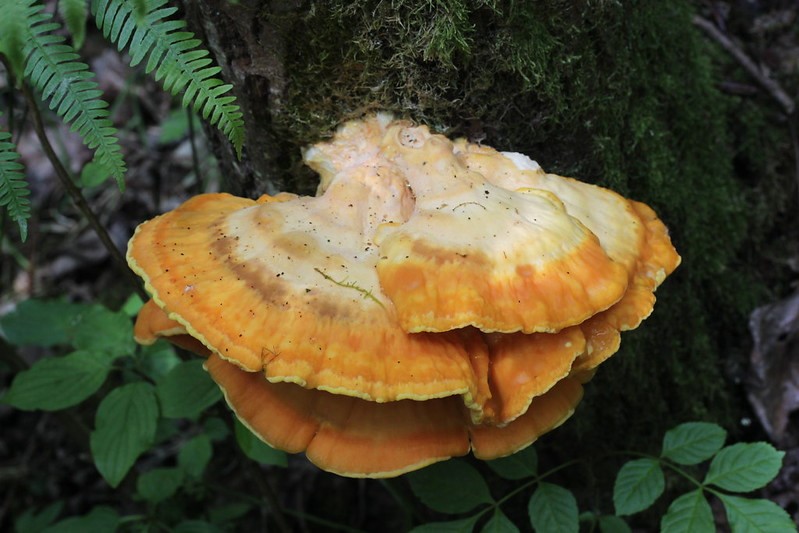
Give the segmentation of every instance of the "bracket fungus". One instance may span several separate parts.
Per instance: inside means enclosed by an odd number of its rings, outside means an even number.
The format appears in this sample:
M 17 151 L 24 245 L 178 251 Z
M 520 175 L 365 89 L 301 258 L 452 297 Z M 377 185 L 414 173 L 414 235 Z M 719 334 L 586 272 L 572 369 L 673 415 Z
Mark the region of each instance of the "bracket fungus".
M 319 467 L 345 476 L 391 477 L 471 450 L 479 458 L 489 459 L 513 453 L 563 422 L 572 414 L 597 366 L 619 349 L 620 332 L 637 327 L 653 310 L 655 289 L 680 263 L 666 230 L 651 209 L 600 187 L 546 173 L 530 158 L 433 134 L 426 128 L 380 114 L 343 125 L 331 140 L 306 149 L 304 161 L 321 175 L 316 197 L 283 194 L 252 200 L 221 194 L 204 194 L 138 227 L 129 245 L 128 260 L 152 296 L 136 320 L 136 340 L 146 344 L 162 337 L 207 357 L 206 367 L 239 418 L 266 443 L 289 452 L 304 452 Z

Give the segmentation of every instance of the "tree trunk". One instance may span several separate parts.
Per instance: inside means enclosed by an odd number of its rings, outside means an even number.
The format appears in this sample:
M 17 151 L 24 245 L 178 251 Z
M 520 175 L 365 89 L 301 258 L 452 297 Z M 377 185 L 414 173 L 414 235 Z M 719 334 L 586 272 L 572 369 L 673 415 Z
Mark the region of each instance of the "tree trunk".
M 746 343 L 745 311 L 754 301 L 753 267 L 726 268 L 750 242 L 740 179 L 734 172 L 730 128 L 749 128 L 737 116 L 739 102 L 716 92 L 706 42 L 691 25 L 692 7 L 687 1 L 647 2 L 502 1 L 478 7 L 462 0 L 421 2 L 274 0 L 183 0 L 189 25 L 205 42 L 233 87 L 243 111 L 247 130 L 245 156 L 239 161 L 224 137 L 212 131 L 230 191 L 250 197 L 282 190 L 313 194 L 316 178 L 301 166 L 300 148 L 330 134 L 338 122 L 379 108 L 425 123 L 451 136 L 466 136 L 503 150 L 520 151 L 533 156 L 546 170 L 597 182 L 652 205 L 670 227 L 684 265 L 663 287 L 655 314 L 634 334 L 625 335 L 621 351 L 588 387 L 588 401 L 580 409 L 578 431 L 602 427 L 607 446 L 634 446 L 626 429 L 633 420 L 647 428 L 637 437 L 646 442 L 678 422 L 702 417 L 732 424 L 741 413 L 724 373 L 725 359 L 743 360 Z

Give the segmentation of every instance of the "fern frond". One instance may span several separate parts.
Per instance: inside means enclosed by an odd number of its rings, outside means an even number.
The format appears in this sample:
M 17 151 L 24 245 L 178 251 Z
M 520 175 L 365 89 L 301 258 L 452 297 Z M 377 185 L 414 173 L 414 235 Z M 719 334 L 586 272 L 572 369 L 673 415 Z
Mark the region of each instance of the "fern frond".
M 155 69 L 155 79 L 162 82 L 164 89 L 174 95 L 184 90 L 182 101 L 184 107 L 191 107 L 212 125 L 216 126 L 226 135 L 240 156 L 244 138 L 244 125 L 241 112 L 233 96 L 227 94 L 232 86 L 221 81 L 217 76 L 221 69 L 217 66 L 213 66 L 207 50 L 200 48 L 201 43 L 192 32 L 184 31 L 186 21 L 166 19 L 178 10 L 173 7 L 164 7 L 168 0 L 139 0 L 133 3 L 122 0 L 92 0 L 91 9 L 97 25 L 106 37 L 116 44 L 120 51 L 129 46 L 132 67 L 147 58 L 145 70 L 148 74 Z M 144 1 L 148 10 L 143 18 L 137 12 L 137 7 Z
M 116 130 L 109 118 L 108 104 L 100 98 L 102 94 L 87 65 L 81 62 L 74 48 L 64 43 L 65 37 L 52 33 L 60 28 L 59 24 L 51 22 L 51 15 L 42 12 L 42 5 L 33 5 L 33 0 L 24 0 L 29 6 L 27 11 L 28 29 L 25 50 L 26 64 L 24 73 L 34 87 L 41 92 L 43 100 L 49 100 L 49 106 L 80 135 L 86 145 L 95 152 L 95 158 L 116 180 L 120 188 L 124 190 L 124 175 L 126 168 L 116 136 Z
M 0 52 L 6 57 L 15 78 L 20 81 L 23 77 L 25 57 L 24 53 L 26 36 L 28 32 L 27 15 L 31 0 L 10 0 L 2 6 L 2 16 L 0 16 Z
M 14 144 L 11 140 L 11 134 L 5 131 L 0 130 L 0 207 L 5 207 L 11 217 L 18 225 L 22 242 L 27 239 L 27 222 L 30 217 L 30 201 L 28 197 L 30 193 L 27 182 L 23 173 L 24 168 L 18 160 L 20 156 Z
M 88 13 L 86 0 L 59 0 L 58 5 L 58 10 L 64 20 L 67 28 L 72 37 L 73 46 L 77 49 L 81 48 L 85 39 L 86 29 L 86 22 Z

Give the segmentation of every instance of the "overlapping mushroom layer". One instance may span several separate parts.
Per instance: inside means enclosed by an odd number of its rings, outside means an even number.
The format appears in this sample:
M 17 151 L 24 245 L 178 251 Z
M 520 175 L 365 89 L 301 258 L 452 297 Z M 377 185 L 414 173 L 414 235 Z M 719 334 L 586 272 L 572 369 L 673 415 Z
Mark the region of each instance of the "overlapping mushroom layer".
M 240 419 L 269 444 L 291 452 L 304 451 L 318 466 L 347 476 L 392 476 L 471 450 L 478 457 L 491 458 L 512 453 L 564 421 L 573 411 L 596 366 L 619 349 L 619 331 L 635 328 L 653 310 L 655 289 L 680 262 L 663 225 L 648 207 L 601 188 L 545 173 L 530 159 L 431 134 L 428 129 L 380 115 L 344 125 L 332 141 L 309 148 L 304 158 L 321 176 L 317 197 L 281 194 L 253 201 L 224 194 L 201 195 L 138 228 L 129 246 L 128 260 L 153 296 L 137 319 L 136 338 L 146 344 L 162 337 L 209 357 L 206 366 Z

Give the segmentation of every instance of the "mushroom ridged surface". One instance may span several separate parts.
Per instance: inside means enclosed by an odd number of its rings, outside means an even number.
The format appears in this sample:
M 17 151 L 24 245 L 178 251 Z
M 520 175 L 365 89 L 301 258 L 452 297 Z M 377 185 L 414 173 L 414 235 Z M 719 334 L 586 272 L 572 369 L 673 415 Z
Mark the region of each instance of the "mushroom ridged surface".
M 267 443 L 290 452 L 305 451 L 311 461 L 326 470 L 347 476 L 382 477 L 397 475 L 469 451 L 484 460 L 513 453 L 569 418 L 582 396 L 582 384 L 592 378 L 595 368 L 619 349 L 620 332 L 637 327 L 653 310 L 655 288 L 680 264 L 665 227 L 650 208 L 602 188 L 543 172 L 530 158 L 435 135 L 424 127 L 378 115 L 343 125 L 333 139 L 305 150 L 305 161 L 321 175 L 316 197 L 286 194 L 250 200 L 223 194 L 203 194 L 138 227 L 129 245 L 128 260 L 152 296 L 136 320 L 135 340 L 148 345 L 161 336 L 208 358 L 205 366 L 242 422 Z

